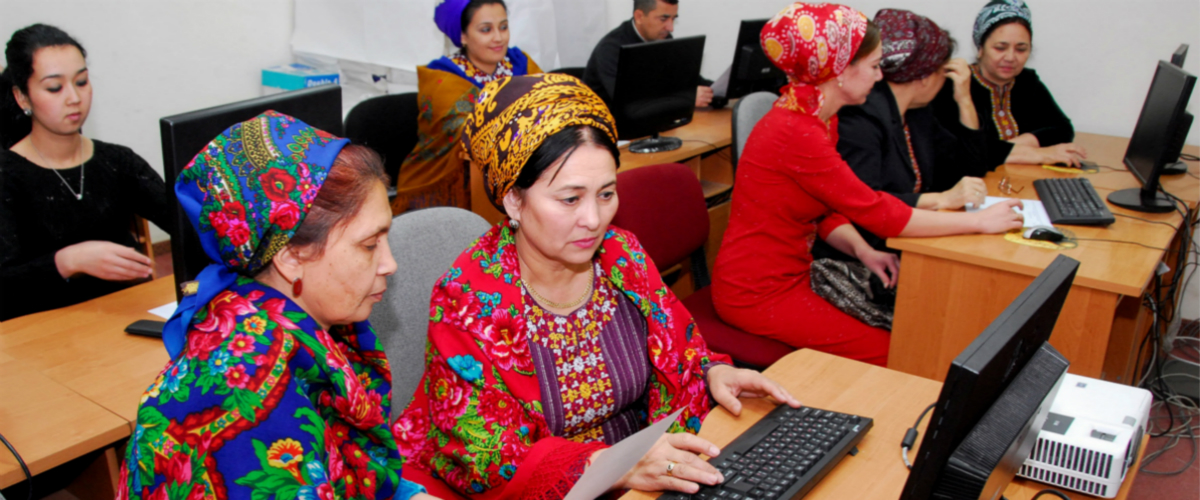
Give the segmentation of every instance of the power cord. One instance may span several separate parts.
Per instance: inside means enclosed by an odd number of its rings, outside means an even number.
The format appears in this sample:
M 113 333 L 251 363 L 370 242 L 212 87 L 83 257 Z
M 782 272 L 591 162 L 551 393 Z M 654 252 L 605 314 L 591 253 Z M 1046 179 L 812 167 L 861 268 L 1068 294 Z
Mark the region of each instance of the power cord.
M 908 451 L 912 449 L 919 434 L 918 429 L 921 422 L 930 411 L 936 406 L 936 402 L 927 407 L 920 415 L 912 427 L 907 430 L 902 442 L 902 458 L 907 468 L 911 470 L 912 466 L 908 458 Z
M 1063 500 L 1072 500 L 1059 490 L 1051 489 L 1043 489 L 1034 495 L 1031 500 L 1035 500 L 1045 495 L 1051 495 L 1056 496 Z
M 29 500 L 32 500 L 33 494 L 33 477 L 27 465 L 21 456 L 9 441 L 0 433 L 0 439 L 3 443 L 14 456 L 19 464 L 25 475 L 28 482 L 28 496 Z

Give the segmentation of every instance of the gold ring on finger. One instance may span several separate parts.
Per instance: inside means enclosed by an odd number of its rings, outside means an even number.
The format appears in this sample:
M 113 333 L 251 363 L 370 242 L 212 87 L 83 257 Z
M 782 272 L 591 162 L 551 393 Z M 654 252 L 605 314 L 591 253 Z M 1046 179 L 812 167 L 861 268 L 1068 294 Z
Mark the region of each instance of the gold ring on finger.
M 666 475 L 669 476 L 673 476 L 673 472 L 675 469 L 677 465 L 677 463 L 672 461 L 668 461 L 667 464 L 666 471 Z

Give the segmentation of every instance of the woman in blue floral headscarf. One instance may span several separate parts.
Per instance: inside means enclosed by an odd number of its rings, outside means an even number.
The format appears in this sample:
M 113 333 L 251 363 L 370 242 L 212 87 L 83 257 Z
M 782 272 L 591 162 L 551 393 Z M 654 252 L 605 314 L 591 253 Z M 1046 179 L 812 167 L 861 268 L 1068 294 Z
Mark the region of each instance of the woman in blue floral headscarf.
M 271 111 L 229 128 L 205 147 L 185 169 L 176 183 L 176 194 L 213 263 L 202 272 L 163 331 L 171 361 L 144 395 L 121 475 L 119 499 L 299 498 L 304 499 L 408 499 L 424 489 L 400 477 L 402 460 L 386 421 L 390 411 L 390 373 L 387 360 L 366 320 L 396 267 L 386 239 L 391 220 L 381 160 L 374 152 L 311 127 L 294 118 Z

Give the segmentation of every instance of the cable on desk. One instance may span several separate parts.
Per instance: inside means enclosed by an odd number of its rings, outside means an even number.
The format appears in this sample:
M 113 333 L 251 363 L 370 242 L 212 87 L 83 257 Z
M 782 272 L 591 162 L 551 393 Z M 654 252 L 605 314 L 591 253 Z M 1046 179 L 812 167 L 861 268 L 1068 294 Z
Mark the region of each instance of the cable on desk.
M 1133 216 L 1125 214 L 1118 213 L 1114 213 L 1113 215 L 1127 218 L 1145 222 L 1150 223 L 1162 225 L 1166 226 L 1172 229 L 1173 231 L 1177 229 L 1175 225 L 1162 221 L 1156 221 L 1140 217 Z
M 719 147 L 714 144 L 706 141 L 695 139 L 681 139 L 681 141 L 686 142 L 697 142 L 705 144 L 715 149 Z
M 902 441 L 901 449 L 902 451 L 902 459 L 907 468 L 911 470 L 912 465 L 908 459 L 908 452 L 914 445 L 919 433 L 917 430 L 921 422 L 930 411 L 936 406 L 936 402 L 927 406 L 919 416 L 912 428 L 908 429 Z
M 1193 155 L 1185 153 L 1181 153 L 1180 156 L 1180 160 L 1187 161 L 1200 161 L 1200 157 Z
M 1072 500 L 1062 492 L 1058 490 L 1052 489 L 1043 489 L 1034 495 L 1031 500 L 1035 500 L 1045 495 L 1052 495 L 1057 497 L 1063 500 Z
M 32 500 L 33 494 L 33 477 L 27 465 L 21 456 L 9 441 L 0 433 L 0 439 L 3 443 L 14 456 L 19 464 L 26 477 L 28 484 L 28 498 Z
M 1167 250 L 1166 248 L 1156 247 L 1138 242 L 1129 240 L 1098 239 L 1096 238 L 1074 238 L 1075 240 L 1082 241 L 1095 241 L 1104 242 L 1123 243 L 1132 244 L 1144 247 L 1150 249 L 1158 250 L 1166 252 Z

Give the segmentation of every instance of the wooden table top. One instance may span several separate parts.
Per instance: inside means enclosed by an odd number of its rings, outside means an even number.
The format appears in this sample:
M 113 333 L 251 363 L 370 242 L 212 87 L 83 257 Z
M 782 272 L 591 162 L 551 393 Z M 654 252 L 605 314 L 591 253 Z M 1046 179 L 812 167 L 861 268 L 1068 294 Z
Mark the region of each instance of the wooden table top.
M 131 429 L 127 420 L 118 416 L 39 372 L 35 366 L 0 351 L 0 420 L 0 431 L 19 453 L 35 475 L 90 452 L 112 444 L 130 435 Z M 25 480 L 24 473 L 8 450 L 0 448 L 0 488 L 4 488 Z
M 732 102 L 723 109 L 696 109 L 691 122 L 681 127 L 662 133 L 663 137 L 677 137 L 683 140 L 681 148 L 667 152 L 638 154 L 629 152 L 627 144 L 620 148 L 621 170 L 665 163 L 676 163 L 727 146 L 731 145 Z
M 763 372 L 784 386 L 805 405 L 874 418 L 874 426 L 858 445 L 859 454 L 845 458 L 807 494 L 806 500 L 859 498 L 868 499 L 893 499 L 899 497 L 909 473 L 900 458 L 900 444 L 907 430 L 926 407 L 938 399 L 943 384 L 932 380 L 807 349 L 790 353 Z M 773 409 L 775 405 L 767 400 L 742 398 L 743 412 L 736 418 L 722 408 L 715 408 L 704 421 L 699 435 L 722 448 Z M 1028 499 L 1036 492 L 1049 486 L 1029 480 L 1015 479 L 1005 491 L 1008 498 Z M 621 500 L 650 500 L 658 497 L 662 492 L 629 491 Z M 1125 498 L 1136 474 L 1136 469 L 1131 471 L 1117 498 Z M 922 437 L 928 422 L 927 417 L 921 424 Z M 918 451 L 912 451 L 909 457 L 915 457 Z
M 168 358 L 162 340 L 125 334 L 124 328 L 138 319 L 162 320 L 147 311 L 174 300 L 174 278 L 168 276 L 89 301 L 64 308 L 21 317 L 0 323 L 0 353 L 19 360 L 43 375 L 116 414 L 126 422 L 128 433 L 135 418 L 141 395 L 167 364 Z
M 966 235 L 926 238 L 891 238 L 887 244 L 892 248 L 1033 276 L 1037 275 L 1060 253 L 1079 260 L 1081 264 L 1074 283 L 1090 288 L 1131 296 L 1140 295 L 1150 281 L 1156 268 L 1183 221 L 1177 213 L 1151 214 L 1132 211 L 1108 204 L 1108 208 L 1117 215 L 1115 223 L 1106 227 L 1088 226 L 1065 226 L 1078 237 L 1137 242 L 1154 248 L 1148 248 L 1134 244 L 1108 241 L 1080 241 L 1075 249 L 1054 251 L 1005 241 L 1002 235 Z M 1055 172 L 1036 165 L 1009 165 L 1000 167 L 985 178 L 990 195 L 1034 199 L 1038 198 L 1031 182 L 1037 178 L 1082 176 L 1089 179 L 1102 199 L 1115 190 L 1138 187 L 1138 181 L 1127 171 L 1102 170 L 1096 174 L 1076 174 Z M 1089 156 L 1102 165 L 1124 169 L 1121 162 L 1128 139 L 1092 134 L 1079 134 L 1078 141 L 1088 149 Z M 1163 181 L 1169 191 L 1194 204 L 1200 197 L 1200 180 L 1183 174 Z M 1021 192 L 1017 194 L 1002 194 L 997 185 L 1006 175 Z M 1193 173 L 1200 172 L 1200 167 L 1191 161 L 1190 169 Z M 1198 148 L 1190 146 L 1186 149 L 1195 152 Z

